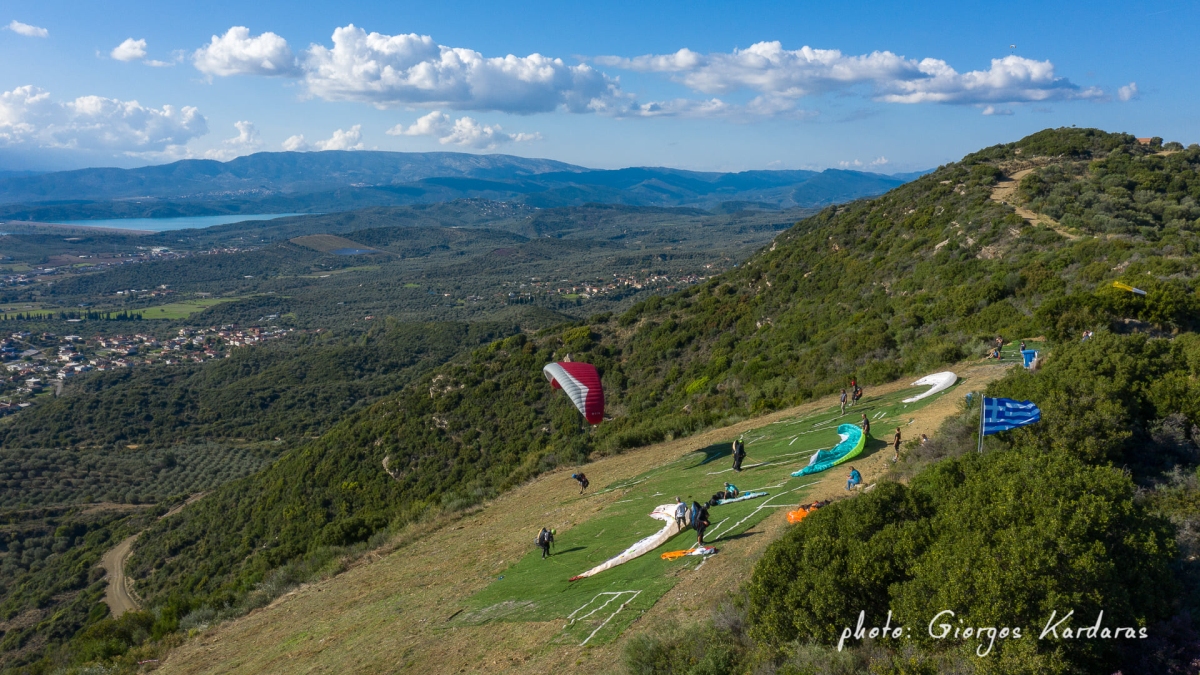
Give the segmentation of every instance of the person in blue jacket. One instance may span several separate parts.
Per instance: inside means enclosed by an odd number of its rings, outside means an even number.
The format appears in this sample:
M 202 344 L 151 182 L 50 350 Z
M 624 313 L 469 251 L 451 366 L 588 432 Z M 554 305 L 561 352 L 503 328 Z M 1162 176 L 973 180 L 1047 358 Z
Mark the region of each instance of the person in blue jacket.
M 861 474 L 854 467 L 850 467 L 850 472 L 847 483 L 846 489 L 851 490 L 861 484 L 862 480 Z

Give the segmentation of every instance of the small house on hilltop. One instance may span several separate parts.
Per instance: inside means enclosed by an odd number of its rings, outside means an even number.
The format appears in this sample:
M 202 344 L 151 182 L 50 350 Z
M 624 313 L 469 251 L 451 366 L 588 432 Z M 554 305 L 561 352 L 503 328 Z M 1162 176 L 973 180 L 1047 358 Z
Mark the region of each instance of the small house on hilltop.
M 1149 137 L 1141 138 L 1140 137 L 1136 139 L 1140 145 L 1147 145 L 1145 146 L 1151 145 L 1153 139 Z

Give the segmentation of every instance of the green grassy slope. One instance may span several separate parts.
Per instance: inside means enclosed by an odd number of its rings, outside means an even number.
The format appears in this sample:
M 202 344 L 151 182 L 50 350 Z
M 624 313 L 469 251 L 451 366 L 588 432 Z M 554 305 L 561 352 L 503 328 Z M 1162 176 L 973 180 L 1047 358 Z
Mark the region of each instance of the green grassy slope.
M 980 351 L 985 336 L 1023 337 L 1045 332 L 1057 339 L 1118 316 L 1142 320 L 1164 329 L 1189 324 L 1194 300 L 1194 222 L 1165 219 L 1151 236 L 1068 240 L 1046 228 L 1033 228 L 1008 207 L 990 200 L 991 190 L 1009 164 L 1041 155 L 1047 165 L 1128 154 L 1134 182 L 1138 172 L 1167 176 L 1156 199 L 1183 205 L 1195 189 L 1200 148 L 1184 151 L 1165 164 L 1129 136 L 1071 129 L 1049 131 L 967 157 L 879 198 L 827 209 L 793 228 L 734 272 L 665 298 L 654 298 L 619 316 L 496 342 L 442 368 L 342 423 L 319 441 L 290 453 L 268 471 L 228 486 L 150 533 L 134 553 L 134 574 L 152 602 L 180 593 L 196 602 L 223 603 L 252 587 L 272 568 L 328 547 L 364 540 L 378 530 L 431 512 L 475 503 L 550 466 L 682 434 L 835 390 L 852 374 L 868 384 L 930 369 Z M 612 419 L 589 433 L 564 397 L 554 395 L 539 373 L 543 363 L 568 356 L 597 364 L 604 376 Z M 1145 301 L 1104 289 L 1115 278 L 1131 280 L 1151 292 Z M 386 456 L 395 478 L 381 470 Z M 1087 173 L 1084 182 L 1107 180 Z

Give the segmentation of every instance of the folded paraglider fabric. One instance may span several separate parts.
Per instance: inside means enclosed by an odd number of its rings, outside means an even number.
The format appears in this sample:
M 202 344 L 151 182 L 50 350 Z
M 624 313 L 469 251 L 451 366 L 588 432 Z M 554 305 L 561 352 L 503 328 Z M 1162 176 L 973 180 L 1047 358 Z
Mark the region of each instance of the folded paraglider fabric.
M 859 427 L 851 424 L 843 424 L 838 427 L 837 432 L 842 440 L 837 445 L 830 449 L 820 451 L 813 456 L 807 466 L 791 475 L 795 477 L 821 472 L 858 456 L 864 448 L 866 439 Z
M 769 495 L 769 492 L 749 492 L 731 499 L 722 499 L 716 501 L 716 505 L 724 505 L 758 498 Z
M 717 549 L 712 547 L 702 546 L 698 546 L 690 549 L 679 551 L 674 551 L 663 553 L 660 557 L 664 560 L 674 560 L 686 556 L 696 556 L 709 555 L 717 553 Z
M 787 514 L 787 519 L 789 523 L 794 524 L 801 522 L 813 509 L 806 507 L 801 507 L 793 511 L 789 511 Z
M 682 527 L 675 517 L 676 504 L 664 504 L 656 507 L 649 515 L 653 518 L 664 521 L 665 525 L 661 530 L 636 542 L 620 554 L 587 571 L 573 577 L 568 581 L 574 581 L 591 576 L 634 559 L 651 551 L 665 543 L 673 536 L 681 531 Z

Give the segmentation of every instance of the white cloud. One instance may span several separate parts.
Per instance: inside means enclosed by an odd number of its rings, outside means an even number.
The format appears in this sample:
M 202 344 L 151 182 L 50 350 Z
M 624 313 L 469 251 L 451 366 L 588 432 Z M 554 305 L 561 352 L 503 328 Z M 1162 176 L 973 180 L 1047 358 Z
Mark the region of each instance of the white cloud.
M 252 153 L 260 149 L 262 145 L 260 135 L 254 124 L 249 121 L 237 121 L 234 125 L 238 132 L 237 136 L 223 140 L 221 148 L 207 150 L 204 155 L 206 158 L 227 161 L 236 157 Z
M 575 112 L 593 111 L 615 92 L 616 83 L 586 64 L 569 66 L 560 59 L 534 54 L 527 56 L 486 57 L 471 49 L 445 47 L 435 43 L 431 37 L 413 34 L 393 36 L 367 32 L 351 24 L 333 31 L 333 48 L 313 44 L 305 61 L 305 80 L 310 94 L 328 100 L 354 100 L 378 105 L 498 111 L 520 114 L 547 112 L 560 108 Z
M 222 36 L 213 35 L 209 44 L 195 51 L 192 56 L 195 67 L 207 75 L 226 76 L 244 74 L 267 76 L 297 76 L 300 72 L 296 59 L 285 39 L 271 31 L 252 37 L 247 27 L 233 26 Z
M 865 163 L 858 159 L 846 161 L 841 161 L 838 163 L 839 167 L 846 169 L 869 168 L 879 168 L 884 166 L 890 164 L 890 160 L 885 156 L 881 156 L 871 161 Z
M 987 105 L 982 111 L 982 115 L 987 116 L 1010 116 L 1014 114 L 1011 109 L 1003 108 L 997 108 L 991 105 Z
M 27 37 L 47 38 L 50 32 L 45 28 L 23 23 L 13 19 L 6 27 L 6 29 Z
M 361 138 L 361 125 L 354 125 L 349 130 L 337 129 L 330 138 L 322 141 L 318 141 L 314 144 L 317 149 L 322 150 L 360 150 L 364 148 Z
M 1120 101 L 1127 102 L 1136 98 L 1140 95 L 1138 89 L 1136 82 L 1131 82 L 1127 85 L 1119 88 L 1117 94 Z
M 959 73 L 940 59 L 912 60 L 884 50 L 862 55 L 845 55 L 841 51 L 807 48 L 784 50 L 780 42 L 762 42 L 727 53 L 700 54 L 684 48 L 673 54 L 626 58 L 609 56 L 596 59 L 596 63 L 635 71 L 662 73 L 696 91 L 708 94 L 726 94 L 738 91 L 753 91 L 774 99 L 772 105 L 816 94 L 867 86 L 876 100 L 895 103 L 994 103 L 1099 98 L 1103 94 L 1095 88 L 1082 89 L 1063 78 L 1056 78 L 1050 61 L 1036 61 L 1013 55 L 992 60 L 989 70 Z
M 541 133 L 505 133 L 499 125 L 484 125 L 467 115 L 451 122 L 450 116 L 438 110 L 421 117 L 409 127 L 399 124 L 390 129 L 385 133 L 392 135 L 425 136 L 437 137 L 440 143 L 444 145 L 450 144 L 479 149 L 492 149 L 500 145 L 512 142 L 528 142 L 542 139 Z
M 124 101 L 96 96 L 86 96 L 63 102 L 52 100 L 49 93 L 39 88 L 27 85 L 0 94 L 0 147 L 53 148 L 83 151 L 112 155 L 147 157 L 159 155 L 172 156 L 184 152 L 183 147 L 189 140 L 207 134 L 206 120 L 195 107 L 165 105 L 160 108 L 147 108 L 134 101 Z
M 128 38 L 111 51 L 110 55 L 113 59 L 125 62 L 146 58 L 147 53 L 146 48 L 147 44 L 145 39 L 134 40 L 133 38 Z
M 281 145 L 282 149 L 286 151 L 307 151 L 310 147 L 305 140 L 304 135 L 301 134 L 297 135 L 293 135 L 284 140 Z

